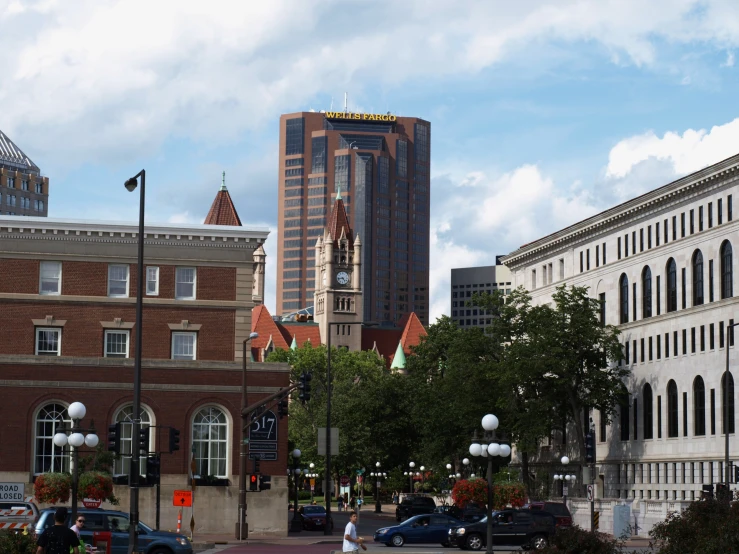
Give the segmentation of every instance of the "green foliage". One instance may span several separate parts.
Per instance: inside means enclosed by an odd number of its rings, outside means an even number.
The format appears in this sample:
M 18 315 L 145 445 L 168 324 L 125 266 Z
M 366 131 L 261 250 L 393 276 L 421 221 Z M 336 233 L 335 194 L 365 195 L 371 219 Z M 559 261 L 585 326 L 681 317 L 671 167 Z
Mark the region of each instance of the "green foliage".
M 113 493 L 113 480 L 110 474 L 97 471 L 87 471 L 79 475 L 78 486 L 78 494 L 79 498 L 90 498 L 109 502 L 114 505 L 119 505 L 119 500 Z
M 0 553 L 7 554 L 35 554 L 37 550 L 36 540 L 34 538 L 29 532 L 21 533 L 11 533 L 4 531 L 0 531 Z
M 34 495 L 38 502 L 54 504 L 68 502 L 71 492 L 72 478 L 69 473 L 47 472 L 36 477 L 34 484 Z
M 690 503 L 686 510 L 681 513 L 671 513 L 666 520 L 655 525 L 650 533 L 651 537 L 656 540 L 659 546 L 657 550 L 658 554 L 715 554 L 731 552 L 739 552 L 739 502 L 730 503 L 714 500 L 703 500 Z
M 116 457 L 115 453 L 106 450 L 102 442 L 97 445 L 97 446 L 94 454 L 81 456 L 79 458 L 79 462 L 80 472 L 83 473 L 89 471 L 112 474 L 111 470 Z
M 624 552 L 622 543 L 611 538 L 604 534 L 600 533 L 587 531 L 577 526 L 574 526 L 570 528 L 558 530 L 547 547 L 538 551 L 542 554 L 621 554 Z

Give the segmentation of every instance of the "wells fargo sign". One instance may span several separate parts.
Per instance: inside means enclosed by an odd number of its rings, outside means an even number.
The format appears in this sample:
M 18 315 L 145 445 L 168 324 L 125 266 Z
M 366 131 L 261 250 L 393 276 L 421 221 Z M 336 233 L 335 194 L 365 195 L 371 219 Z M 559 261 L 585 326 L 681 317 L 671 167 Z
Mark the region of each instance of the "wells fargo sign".
M 398 119 L 395 115 L 385 114 L 372 114 L 348 112 L 326 112 L 325 115 L 327 119 L 347 119 L 356 120 L 379 121 L 394 122 Z

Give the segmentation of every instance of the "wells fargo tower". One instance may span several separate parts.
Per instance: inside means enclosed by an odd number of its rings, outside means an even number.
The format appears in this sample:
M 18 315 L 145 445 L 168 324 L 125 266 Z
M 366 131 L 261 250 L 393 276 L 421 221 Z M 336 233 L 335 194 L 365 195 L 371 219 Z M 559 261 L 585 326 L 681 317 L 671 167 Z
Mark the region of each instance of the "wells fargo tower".
M 430 122 L 421 119 L 384 114 L 342 112 L 301 112 L 282 115 L 280 119 L 277 296 L 276 314 L 284 314 L 312 306 L 315 286 L 315 243 L 324 232 L 334 197 L 341 194 L 354 233 L 362 240 L 361 284 L 363 295 L 362 318 L 392 325 L 408 312 L 414 311 L 424 324 L 428 324 L 429 292 Z

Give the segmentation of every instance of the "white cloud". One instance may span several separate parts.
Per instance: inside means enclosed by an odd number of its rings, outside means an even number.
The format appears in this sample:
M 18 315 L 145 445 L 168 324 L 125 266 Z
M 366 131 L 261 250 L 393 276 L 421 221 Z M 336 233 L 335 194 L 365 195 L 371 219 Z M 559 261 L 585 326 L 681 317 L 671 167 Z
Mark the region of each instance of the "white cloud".
M 735 57 L 734 52 L 731 51 L 727 52 L 727 57 L 725 62 L 720 65 L 723 67 L 733 67 L 735 63 Z

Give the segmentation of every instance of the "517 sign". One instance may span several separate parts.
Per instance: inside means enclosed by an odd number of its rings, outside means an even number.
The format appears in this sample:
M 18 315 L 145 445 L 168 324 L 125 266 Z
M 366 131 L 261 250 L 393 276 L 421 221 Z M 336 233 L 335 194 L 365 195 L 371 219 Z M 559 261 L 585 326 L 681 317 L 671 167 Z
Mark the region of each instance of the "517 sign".
M 277 419 L 274 413 L 270 410 L 264 412 L 257 417 L 252 423 L 249 430 L 249 459 L 258 459 L 268 461 L 273 461 L 277 460 Z

